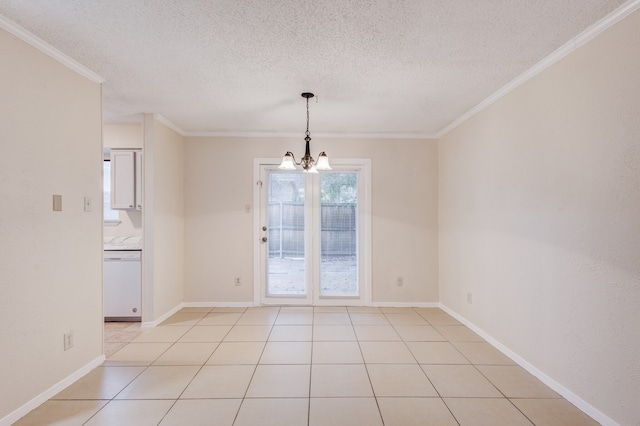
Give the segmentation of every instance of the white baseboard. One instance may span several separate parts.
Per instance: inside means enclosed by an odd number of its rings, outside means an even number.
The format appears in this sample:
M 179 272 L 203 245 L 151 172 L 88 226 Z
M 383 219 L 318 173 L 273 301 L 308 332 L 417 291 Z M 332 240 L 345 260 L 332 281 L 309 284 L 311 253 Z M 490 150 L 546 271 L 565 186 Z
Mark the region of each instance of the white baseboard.
M 550 377 L 548 376 L 533 365 L 485 332 L 481 329 L 445 305 L 440 303 L 439 307 L 476 333 L 497 349 L 540 380 L 549 387 L 586 414 L 604 426 L 620 426 L 616 422 L 584 400 Z
M 141 324 L 141 328 L 151 328 L 155 327 L 183 308 L 186 305 L 183 303 L 181 303 L 176 306 L 158 318 L 153 321 L 149 322 L 144 322 Z
M 90 362 L 29 401 L 0 420 L 0 426 L 9 426 L 14 423 L 45 402 L 102 364 L 105 360 L 105 355 L 103 354 Z
M 398 307 L 421 308 L 439 308 L 440 304 L 437 302 L 421 302 L 415 303 L 417 302 L 372 302 L 371 306 L 376 307 Z

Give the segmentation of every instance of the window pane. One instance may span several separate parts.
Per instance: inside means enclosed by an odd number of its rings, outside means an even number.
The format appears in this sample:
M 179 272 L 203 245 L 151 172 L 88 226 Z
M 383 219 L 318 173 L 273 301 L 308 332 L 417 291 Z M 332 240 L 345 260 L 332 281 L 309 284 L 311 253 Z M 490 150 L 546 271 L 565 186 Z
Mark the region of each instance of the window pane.
M 357 172 L 341 172 L 339 173 L 324 173 L 320 175 L 321 205 L 321 254 L 320 277 L 320 294 L 326 296 L 359 296 L 357 243 L 358 193 Z
M 119 210 L 112 210 L 110 202 L 111 198 L 111 165 L 110 161 L 103 161 L 103 192 L 104 220 L 119 220 Z
M 269 172 L 267 224 L 268 232 L 267 283 L 267 295 L 271 296 L 294 295 L 306 295 L 305 242 L 305 175 L 299 172 Z

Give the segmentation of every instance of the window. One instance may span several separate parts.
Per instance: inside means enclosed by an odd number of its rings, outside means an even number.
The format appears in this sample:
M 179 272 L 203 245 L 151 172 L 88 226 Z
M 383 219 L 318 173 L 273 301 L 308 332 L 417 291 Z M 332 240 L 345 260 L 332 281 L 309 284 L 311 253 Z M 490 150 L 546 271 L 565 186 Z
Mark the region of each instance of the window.
M 111 164 L 109 160 L 105 160 L 103 163 L 103 193 L 104 215 L 104 222 L 116 224 L 120 222 L 119 217 L 119 210 L 111 210 Z

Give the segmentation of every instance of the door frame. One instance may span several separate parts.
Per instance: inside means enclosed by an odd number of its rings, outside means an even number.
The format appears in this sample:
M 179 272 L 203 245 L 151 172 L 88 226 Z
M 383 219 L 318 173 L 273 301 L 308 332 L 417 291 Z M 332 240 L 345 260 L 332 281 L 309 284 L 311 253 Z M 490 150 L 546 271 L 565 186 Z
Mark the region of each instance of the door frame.
M 331 165 L 349 168 L 359 171 L 359 180 L 362 186 L 361 195 L 363 199 L 359 199 L 358 210 L 359 232 L 359 279 L 360 297 L 356 298 L 350 297 L 326 296 L 321 298 L 316 290 L 300 304 L 316 306 L 368 306 L 372 305 L 371 248 L 371 160 L 359 158 L 344 158 L 338 159 L 332 158 Z M 253 165 L 253 254 L 254 260 L 253 264 L 254 270 L 253 286 L 254 290 L 253 303 L 256 307 L 262 304 L 262 271 L 266 270 L 265 261 L 261 253 L 261 239 L 263 235 L 260 229 L 261 225 L 262 200 L 261 193 L 261 166 L 278 166 L 282 158 L 254 158 Z M 291 301 L 294 305 L 296 299 L 292 297 Z

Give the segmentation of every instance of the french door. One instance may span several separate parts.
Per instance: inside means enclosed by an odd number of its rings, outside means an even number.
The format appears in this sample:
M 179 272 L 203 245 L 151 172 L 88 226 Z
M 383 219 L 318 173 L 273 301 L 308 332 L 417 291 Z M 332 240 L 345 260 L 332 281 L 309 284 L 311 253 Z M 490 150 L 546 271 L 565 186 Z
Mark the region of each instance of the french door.
M 260 304 L 323 305 L 365 305 L 370 294 L 369 265 L 369 245 L 368 164 L 340 164 L 332 161 L 333 170 L 316 174 L 279 170 L 275 164 L 258 164 L 259 176 L 256 187 L 259 206 L 256 210 L 257 234 L 255 252 L 258 258 L 256 262 Z

